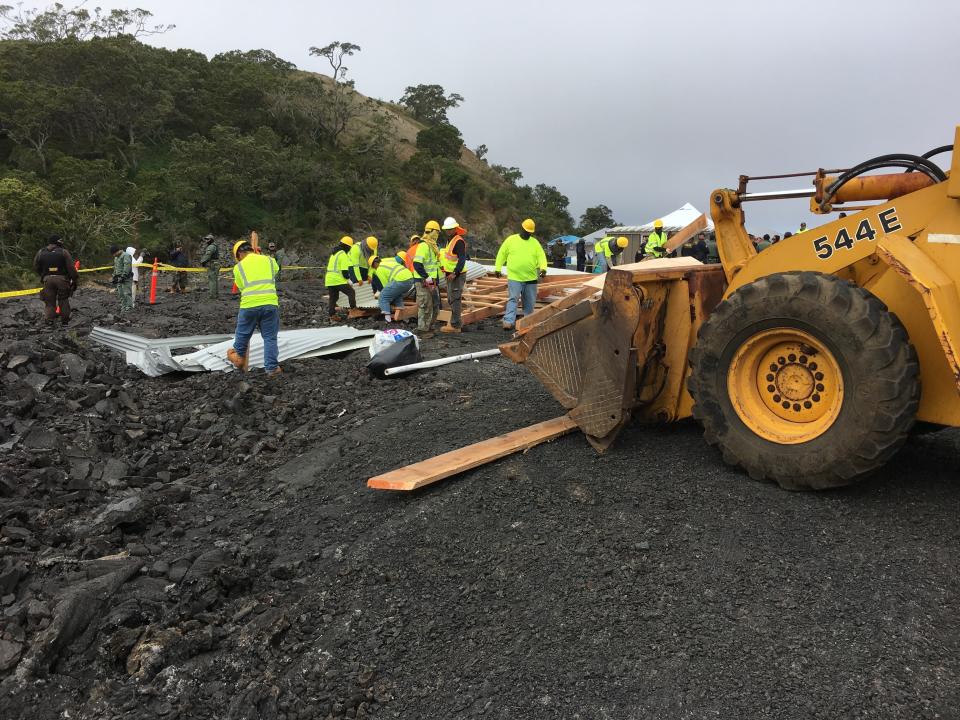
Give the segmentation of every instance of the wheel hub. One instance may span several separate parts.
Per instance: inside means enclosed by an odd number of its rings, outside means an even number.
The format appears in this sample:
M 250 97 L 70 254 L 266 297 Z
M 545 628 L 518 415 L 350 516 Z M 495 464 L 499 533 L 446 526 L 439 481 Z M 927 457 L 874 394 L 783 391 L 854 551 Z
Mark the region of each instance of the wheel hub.
M 806 332 L 789 328 L 764 331 L 750 338 L 738 349 L 731 363 L 728 375 L 728 390 L 732 404 L 743 422 L 756 434 L 775 442 L 793 444 L 811 440 L 826 431 L 836 419 L 842 404 L 842 377 L 838 364 L 826 346 Z

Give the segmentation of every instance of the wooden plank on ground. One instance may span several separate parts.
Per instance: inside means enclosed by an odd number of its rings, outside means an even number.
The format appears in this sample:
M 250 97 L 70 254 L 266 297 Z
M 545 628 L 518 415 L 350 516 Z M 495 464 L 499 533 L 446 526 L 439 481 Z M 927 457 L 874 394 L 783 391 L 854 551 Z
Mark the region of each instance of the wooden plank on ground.
M 568 415 L 559 417 L 489 439 L 368 479 L 367 486 L 375 489 L 405 491 L 414 490 L 491 462 L 511 454 L 557 438 L 575 429 L 577 425 Z
M 367 308 L 350 308 L 347 314 L 348 319 L 369 318 L 378 316 L 381 314 L 379 309 Z
M 415 305 L 406 305 L 400 309 L 395 309 L 392 316 L 395 321 L 401 321 L 413 318 L 417 318 L 418 310 L 417 306 Z

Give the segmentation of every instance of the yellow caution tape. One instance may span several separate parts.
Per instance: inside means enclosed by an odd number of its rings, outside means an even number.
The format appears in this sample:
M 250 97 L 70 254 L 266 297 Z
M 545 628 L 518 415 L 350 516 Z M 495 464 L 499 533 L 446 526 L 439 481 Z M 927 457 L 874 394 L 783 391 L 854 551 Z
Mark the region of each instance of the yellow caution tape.
M 42 288 L 34 288 L 34 289 L 0 292 L 0 298 L 7 298 L 25 296 L 35 294 L 41 292 Z
M 41 292 L 42 288 L 34 288 L 32 289 L 0 292 L 0 299 L 19 297 L 31 295 Z M 207 268 L 182 268 L 165 264 L 158 264 L 157 270 L 161 272 L 206 272 Z M 283 272 L 291 270 L 321 270 L 325 268 L 318 266 L 285 266 L 280 269 Z M 90 268 L 83 268 L 78 271 L 81 273 L 98 272 L 113 269 L 113 265 Z M 234 266 L 229 266 L 224 268 L 220 268 L 218 272 L 225 273 L 232 272 Z M 145 263 L 139 263 L 135 266 L 142 268 L 152 269 L 153 265 Z

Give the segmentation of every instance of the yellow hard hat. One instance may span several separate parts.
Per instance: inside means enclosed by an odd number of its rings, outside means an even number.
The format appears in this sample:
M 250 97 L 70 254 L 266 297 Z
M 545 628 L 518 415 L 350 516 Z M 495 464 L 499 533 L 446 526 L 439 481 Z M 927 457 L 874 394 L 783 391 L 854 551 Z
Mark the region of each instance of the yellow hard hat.
M 421 236 L 416 234 L 412 234 L 409 239 L 409 243 L 412 245 L 421 241 Z
M 424 232 L 431 231 L 439 231 L 441 228 L 439 222 L 435 220 L 429 220 L 424 227 Z
M 237 254 L 240 248 L 244 245 L 248 245 L 249 243 L 246 239 L 237 241 L 234 245 L 233 244 L 232 253 L 235 259 L 238 259 Z
M 626 248 L 629 243 L 629 239 L 624 236 L 619 236 L 616 241 L 618 247 L 622 249 Z
M 663 221 L 660 219 L 658 219 L 654 221 L 654 228 L 657 229 L 661 229 L 663 226 Z
M 353 246 L 354 242 L 353 238 L 349 236 L 343 236 L 340 240 L 340 244 L 345 244 L 349 246 Z
M 521 227 L 526 231 L 530 233 L 535 232 L 536 226 L 534 220 L 527 218 L 521 223 Z
M 378 247 L 378 239 L 374 236 L 368 236 L 365 241 L 368 248 L 375 252 Z
M 406 251 L 402 250 L 398 251 L 397 256 L 398 257 L 405 261 L 408 259 L 408 255 Z
M 380 262 L 381 258 L 377 255 L 373 255 L 369 258 L 368 263 L 371 267 Z

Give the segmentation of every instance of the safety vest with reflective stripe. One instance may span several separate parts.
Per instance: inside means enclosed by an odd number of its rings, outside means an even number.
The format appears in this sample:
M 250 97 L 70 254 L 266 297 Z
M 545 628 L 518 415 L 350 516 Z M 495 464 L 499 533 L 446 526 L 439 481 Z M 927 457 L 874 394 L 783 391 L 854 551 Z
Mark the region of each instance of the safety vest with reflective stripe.
M 377 275 L 384 287 L 388 285 L 392 282 L 402 282 L 413 279 L 415 276 L 405 265 L 395 257 L 383 259 L 377 269 Z
M 464 243 L 464 251 L 466 251 L 466 238 L 460 234 L 451 239 L 445 248 L 441 251 L 439 259 L 441 268 L 444 273 L 451 273 L 455 271 L 460 259 L 454 251 L 456 244 L 461 241 Z
M 368 262 L 368 258 L 361 243 L 355 243 L 351 248 L 347 256 L 352 266 L 365 269 L 369 267 Z
M 248 253 L 243 259 L 234 265 L 234 280 L 241 292 L 240 309 L 279 304 L 276 287 L 276 277 L 279 270 L 279 266 L 275 259 L 269 256 L 255 253 Z
M 422 264 L 426 273 L 426 277 L 435 279 L 439 278 L 439 269 L 438 256 L 427 242 L 420 242 L 417 246 L 415 253 L 414 262 L 418 262 Z M 419 276 L 415 279 L 421 279 Z
M 346 252 L 341 249 L 333 253 L 329 258 L 325 278 L 325 286 L 329 287 L 345 285 L 349 282 L 342 273 L 347 270 L 349 266 L 349 261 Z
M 661 231 L 655 231 L 648 236 L 645 248 L 646 254 L 651 255 L 655 258 L 659 258 L 666 254 L 666 248 L 667 238 L 665 232 Z
M 601 255 L 607 258 L 612 257 L 613 252 L 611 243 L 616 241 L 612 236 L 606 236 L 595 243 L 594 247 L 595 255 Z

